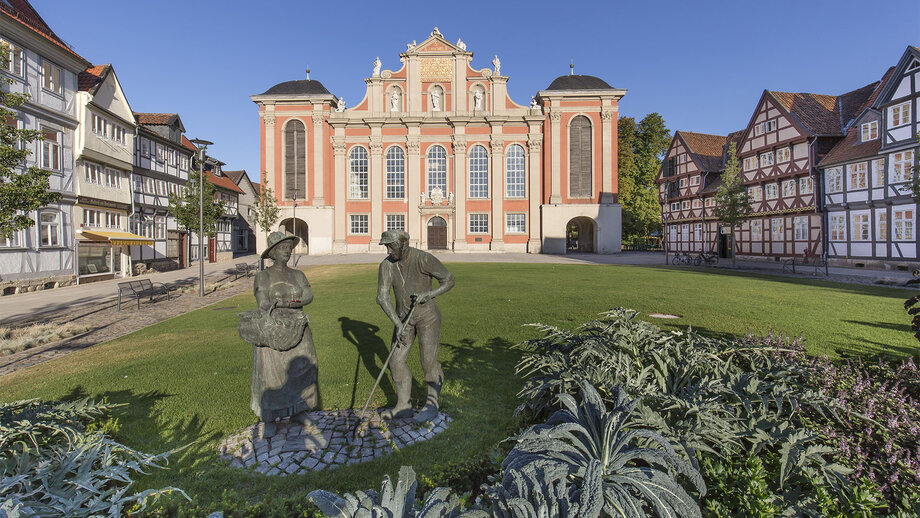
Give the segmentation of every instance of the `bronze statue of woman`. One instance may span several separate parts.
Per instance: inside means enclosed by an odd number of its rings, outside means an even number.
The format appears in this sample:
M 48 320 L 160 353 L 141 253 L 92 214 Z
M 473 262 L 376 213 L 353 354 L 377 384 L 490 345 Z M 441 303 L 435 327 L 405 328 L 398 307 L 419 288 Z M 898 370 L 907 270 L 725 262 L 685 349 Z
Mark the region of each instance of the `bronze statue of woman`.
M 275 232 L 268 236 L 267 247 L 261 258 L 272 258 L 272 264 L 254 277 L 254 293 L 259 309 L 240 314 L 241 318 L 239 331 L 242 338 L 253 344 L 253 370 L 251 390 L 251 408 L 265 425 L 264 436 L 274 435 L 274 421 L 279 418 L 290 417 L 293 422 L 308 423 L 307 412 L 318 406 L 318 377 L 317 358 L 309 325 L 309 318 L 301 309 L 313 299 L 309 282 L 302 271 L 290 268 L 287 264 L 300 238 Z

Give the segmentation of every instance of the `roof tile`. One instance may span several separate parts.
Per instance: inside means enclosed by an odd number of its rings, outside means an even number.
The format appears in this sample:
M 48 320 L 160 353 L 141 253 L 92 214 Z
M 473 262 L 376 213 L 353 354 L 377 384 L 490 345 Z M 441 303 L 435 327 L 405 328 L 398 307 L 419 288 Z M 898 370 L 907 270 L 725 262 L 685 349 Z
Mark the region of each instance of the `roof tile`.
M 205 173 L 205 177 L 207 181 L 219 187 L 235 192 L 242 194 L 245 192 L 237 186 L 231 179 L 225 176 L 216 176 L 212 173 L 207 171 Z

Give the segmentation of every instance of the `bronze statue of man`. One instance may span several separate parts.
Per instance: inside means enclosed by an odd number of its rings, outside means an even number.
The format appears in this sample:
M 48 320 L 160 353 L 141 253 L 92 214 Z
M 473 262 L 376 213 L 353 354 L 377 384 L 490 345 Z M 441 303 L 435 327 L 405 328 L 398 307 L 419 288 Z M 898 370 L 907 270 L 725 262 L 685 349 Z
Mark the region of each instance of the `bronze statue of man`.
M 390 255 L 379 266 L 377 302 L 395 326 L 391 348 L 397 348 L 392 354 L 389 366 L 397 394 L 397 405 L 381 412 L 380 416 L 386 419 L 413 417 L 413 411 L 409 403 L 412 375 L 406 361 L 414 340 L 418 335 L 420 357 L 427 386 L 427 398 L 424 407 L 414 415 L 416 422 L 429 421 L 438 415 L 440 393 L 443 382 L 443 373 L 438 358 L 438 352 L 441 316 L 435 297 L 449 291 L 454 285 L 454 277 L 437 258 L 427 252 L 410 247 L 408 233 L 400 230 L 383 231 L 379 244 L 386 246 Z M 395 309 L 391 301 L 390 293 L 391 287 L 395 297 Z M 432 289 L 432 279 L 438 279 L 438 288 Z

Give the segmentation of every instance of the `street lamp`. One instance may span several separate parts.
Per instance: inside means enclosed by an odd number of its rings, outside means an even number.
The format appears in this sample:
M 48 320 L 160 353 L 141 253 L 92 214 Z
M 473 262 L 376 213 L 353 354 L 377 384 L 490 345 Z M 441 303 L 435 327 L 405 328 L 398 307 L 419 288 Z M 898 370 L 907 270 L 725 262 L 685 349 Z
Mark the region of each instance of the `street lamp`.
M 199 157 L 199 170 L 200 174 L 199 183 L 199 230 L 198 234 L 199 240 L 199 257 L 200 297 L 204 297 L 204 264 L 203 260 L 204 254 L 204 219 L 203 215 L 204 195 L 204 165 L 207 146 L 214 143 L 201 139 L 194 139 L 190 141 L 198 147 Z

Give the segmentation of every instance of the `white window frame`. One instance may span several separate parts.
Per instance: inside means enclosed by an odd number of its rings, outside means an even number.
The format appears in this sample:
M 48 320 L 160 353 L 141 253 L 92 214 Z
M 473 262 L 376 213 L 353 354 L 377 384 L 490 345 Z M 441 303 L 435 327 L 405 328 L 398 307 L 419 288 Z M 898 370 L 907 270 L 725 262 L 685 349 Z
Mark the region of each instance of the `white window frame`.
M 62 228 L 63 224 L 62 211 L 55 209 L 41 209 L 38 215 L 38 222 L 39 238 L 37 242 L 40 248 L 54 248 L 64 246 L 62 238 Z M 55 219 L 47 221 L 43 216 L 47 214 L 52 215 Z M 47 244 L 44 242 L 47 238 Z
M 799 178 L 798 182 L 798 186 L 800 195 L 811 194 L 813 191 L 813 182 L 811 177 L 808 176 Z
M 871 237 L 870 215 L 867 211 L 862 213 L 851 213 L 851 239 L 854 241 L 869 241 Z
M 385 183 L 385 199 L 396 200 L 405 199 L 405 166 L 406 162 L 404 150 L 398 146 L 392 146 L 386 150 L 385 159 L 385 166 L 386 170 Z
M 505 214 L 505 234 L 524 234 L 527 232 L 526 225 L 526 213 L 520 212 L 510 212 Z
M 850 164 L 847 165 L 848 185 L 848 190 L 863 190 L 868 188 L 868 171 L 867 162 L 858 162 L 860 163 Z
M 755 242 L 763 240 L 763 229 L 762 220 L 757 219 L 755 220 L 751 220 L 750 223 L 751 241 Z
M 860 130 L 861 142 L 866 142 L 878 139 L 878 121 L 869 121 L 860 125 Z
M 348 198 L 355 200 L 365 200 L 369 199 L 369 176 L 368 172 L 369 162 L 367 149 L 362 146 L 355 146 L 349 151 L 348 158 L 348 169 L 349 173 L 348 188 Z M 363 156 L 358 156 L 363 153 Z
M 747 188 L 748 194 L 751 200 L 751 201 L 758 202 L 762 201 L 764 189 L 758 185 L 756 186 L 750 186 Z
M 782 181 L 782 195 L 784 198 L 795 197 L 796 193 L 796 180 L 792 179 Z
M 506 151 L 505 170 L 505 198 L 526 198 L 526 154 L 522 145 L 516 144 L 511 144 Z
M 911 115 L 911 101 L 908 101 L 895 105 L 889 108 L 889 128 L 894 128 L 906 125 L 910 123 Z
M 476 234 L 480 235 L 489 233 L 489 213 L 469 213 L 468 218 L 468 234 Z
M 698 198 L 696 198 L 692 200 L 691 208 L 695 209 L 702 208 L 702 201 Z
M 42 88 L 46 91 L 59 95 L 63 95 L 63 68 L 44 58 L 42 60 Z
M 833 167 L 835 168 L 826 169 L 825 174 L 826 189 L 828 193 L 838 193 L 843 191 L 843 167 Z
M 479 144 L 475 144 L 470 149 L 468 160 L 468 195 L 470 199 L 489 199 L 489 154 L 485 147 Z
M 784 240 L 785 227 L 784 226 L 784 218 L 781 217 L 777 218 L 771 218 L 771 241 L 775 242 Z
M 681 210 L 686 210 L 690 209 L 690 201 L 688 200 L 683 200 L 681 203 Z
M 671 212 L 672 211 L 679 211 L 680 209 L 680 202 L 672 202 L 670 205 Z
M 796 241 L 808 241 L 809 220 L 809 216 L 797 216 L 793 218 L 793 239 Z
M 349 214 L 349 220 L 348 235 L 369 235 L 369 214 L 363 213 L 364 214 L 357 213 L 359 214 Z
M 789 161 L 791 157 L 791 147 L 784 147 L 776 150 L 776 163 L 784 163 Z
M 697 242 L 701 242 L 702 240 L 702 223 L 694 223 L 693 231 L 694 241 Z
M 757 156 L 750 156 L 752 157 L 747 157 L 743 159 L 743 170 L 748 171 L 753 170 L 757 168 Z
M 886 159 L 882 158 L 872 160 L 873 180 L 873 188 L 877 188 L 885 186 L 886 173 L 885 166 L 885 160 Z
M 436 187 L 440 187 L 445 195 L 447 195 L 447 167 L 448 163 L 446 150 L 443 146 L 435 144 L 429 147 L 426 154 L 426 193 L 431 197 L 432 190 Z
M 778 183 L 774 182 L 770 183 L 764 185 L 764 196 L 766 200 L 770 200 L 777 199 L 779 194 L 779 190 Z
M 23 230 L 18 230 L 13 232 L 9 238 L 0 238 L 0 248 L 5 248 L 9 249 L 14 248 L 23 248 Z
M 762 153 L 758 155 L 759 167 L 761 168 L 768 167 L 774 165 L 775 161 L 775 154 L 771 151 L 769 152 Z
M 830 240 L 836 242 L 841 242 L 846 241 L 846 214 L 839 213 L 829 215 L 830 236 Z
M 912 150 L 906 150 L 892 154 L 892 182 L 906 182 L 911 181 L 913 169 L 914 153 Z
M 62 172 L 61 161 L 63 135 L 61 131 L 56 129 L 43 127 L 42 132 L 45 138 L 40 142 L 41 150 L 41 168 L 53 172 Z M 48 137 L 53 133 L 53 140 Z
M 876 211 L 876 225 L 875 229 L 876 237 L 875 236 L 876 241 L 888 241 L 888 215 L 886 209 L 881 209 Z
M 406 221 L 405 214 L 399 214 L 386 214 L 384 218 L 385 227 L 384 230 L 406 230 Z
M 893 209 L 894 230 L 893 241 L 914 241 L 914 221 L 915 209 Z
M 687 179 L 686 177 L 679 179 L 679 186 L 680 188 L 684 188 L 687 187 L 688 184 Z
M 7 73 L 20 78 L 24 77 L 25 65 L 25 53 L 22 47 L 6 39 L 0 38 L 0 45 L 6 46 L 9 50 L 9 61 L 4 69 Z

